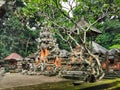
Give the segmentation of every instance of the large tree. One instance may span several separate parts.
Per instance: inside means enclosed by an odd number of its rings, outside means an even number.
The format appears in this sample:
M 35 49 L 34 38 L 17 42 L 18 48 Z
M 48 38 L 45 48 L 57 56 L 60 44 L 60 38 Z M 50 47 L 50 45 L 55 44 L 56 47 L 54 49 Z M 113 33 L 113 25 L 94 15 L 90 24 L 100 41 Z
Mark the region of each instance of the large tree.
M 61 38 L 67 45 L 72 52 L 75 45 L 79 46 L 93 58 L 94 58 L 94 63 L 90 65 L 90 61 L 85 58 L 84 54 L 81 55 L 81 60 L 89 64 L 92 69 L 92 70 L 94 73 L 99 79 L 103 77 L 104 74 L 99 60 L 88 48 L 86 40 L 86 32 L 90 30 L 90 28 L 94 25 L 100 24 L 104 22 L 113 16 L 119 18 L 119 5 L 120 1 L 118 0 L 88 0 L 90 1 L 82 0 L 45 0 L 47 1 L 41 0 L 22 0 L 24 4 L 24 6 L 23 8 L 19 8 L 16 12 L 16 14 L 20 19 L 23 24 L 23 25 L 32 30 L 35 29 L 47 26 L 48 27 L 51 29 L 51 32 L 55 33 L 57 37 Z M 83 17 L 89 23 L 87 28 L 85 27 L 78 26 L 77 22 Z M 97 67 L 95 69 L 94 67 L 97 63 Z M 66 3 L 68 7 L 64 6 Z

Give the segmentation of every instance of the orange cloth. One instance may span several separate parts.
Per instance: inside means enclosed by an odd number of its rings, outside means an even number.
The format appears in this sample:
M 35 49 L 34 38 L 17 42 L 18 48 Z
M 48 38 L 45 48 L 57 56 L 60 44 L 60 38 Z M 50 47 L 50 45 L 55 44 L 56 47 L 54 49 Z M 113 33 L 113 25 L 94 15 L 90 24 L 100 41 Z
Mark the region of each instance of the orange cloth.
M 44 51 L 44 55 L 47 56 L 49 55 L 49 53 L 48 49 L 45 49 Z
M 71 60 L 72 58 L 72 62 L 73 62 L 77 61 L 75 60 L 75 56 L 72 56 Z
M 49 50 L 47 49 L 41 49 L 41 51 L 40 56 L 42 61 L 44 61 L 46 56 L 50 55 L 49 54 Z
M 61 60 L 63 59 L 56 57 L 54 61 L 54 65 L 55 64 L 57 68 L 60 67 L 61 67 Z
M 42 60 L 44 60 L 45 54 L 43 49 L 41 49 L 41 53 L 40 56 Z

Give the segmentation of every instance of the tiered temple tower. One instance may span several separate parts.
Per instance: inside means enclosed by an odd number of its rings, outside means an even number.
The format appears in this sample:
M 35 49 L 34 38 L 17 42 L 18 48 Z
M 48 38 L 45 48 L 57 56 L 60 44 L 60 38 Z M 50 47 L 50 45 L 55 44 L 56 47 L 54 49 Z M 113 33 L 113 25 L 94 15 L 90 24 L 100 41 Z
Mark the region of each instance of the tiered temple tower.
M 53 69 L 55 67 L 59 67 L 60 66 L 59 63 L 60 65 L 59 60 L 60 62 L 58 55 L 59 57 L 59 51 L 58 44 L 56 44 L 56 39 L 52 36 L 54 35 L 50 32 L 49 28 L 43 28 L 40 32 L 40 36 L 37 41 L 38 41 L 39 45 L 38 43 L 38 48 L 39 52 L 38 50 L 38 55 L 36 59 L 36 62 L 38 66 L 40 66 L 42 71 L 48 70 L 49 69 Z

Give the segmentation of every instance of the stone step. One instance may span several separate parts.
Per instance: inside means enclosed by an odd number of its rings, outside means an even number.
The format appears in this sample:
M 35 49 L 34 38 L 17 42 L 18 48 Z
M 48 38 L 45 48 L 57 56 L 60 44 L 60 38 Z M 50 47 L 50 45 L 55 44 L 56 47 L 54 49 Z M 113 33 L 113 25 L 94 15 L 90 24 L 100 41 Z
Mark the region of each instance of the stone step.
M 114 79 L 119 77 L 105 77 L 102 79 Z
M 109 79 L 120 78 L 120 75 L 116 73 L 106 73 L 104 77 L 104 79 Z

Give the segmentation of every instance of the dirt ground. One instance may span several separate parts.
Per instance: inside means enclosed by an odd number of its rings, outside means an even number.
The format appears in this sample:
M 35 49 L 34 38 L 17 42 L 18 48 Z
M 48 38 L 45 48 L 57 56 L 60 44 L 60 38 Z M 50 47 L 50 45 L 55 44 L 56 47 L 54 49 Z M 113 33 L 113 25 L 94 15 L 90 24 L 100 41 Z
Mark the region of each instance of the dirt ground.
M 23 86 L 32 85 L 45 83 L 50 82 L 55 82 L 64 81 L 64 79 L 57 77 L 53 76 L 55 77 L 51 76 L 53 77 L 50 77 L 42 75 L 31 75 L 33 76 L 27 75 L 23 75 L 20 73 L 6 73 L 5 76 L 0 76 L 0 89 L 10 88 L 13 87 Z

